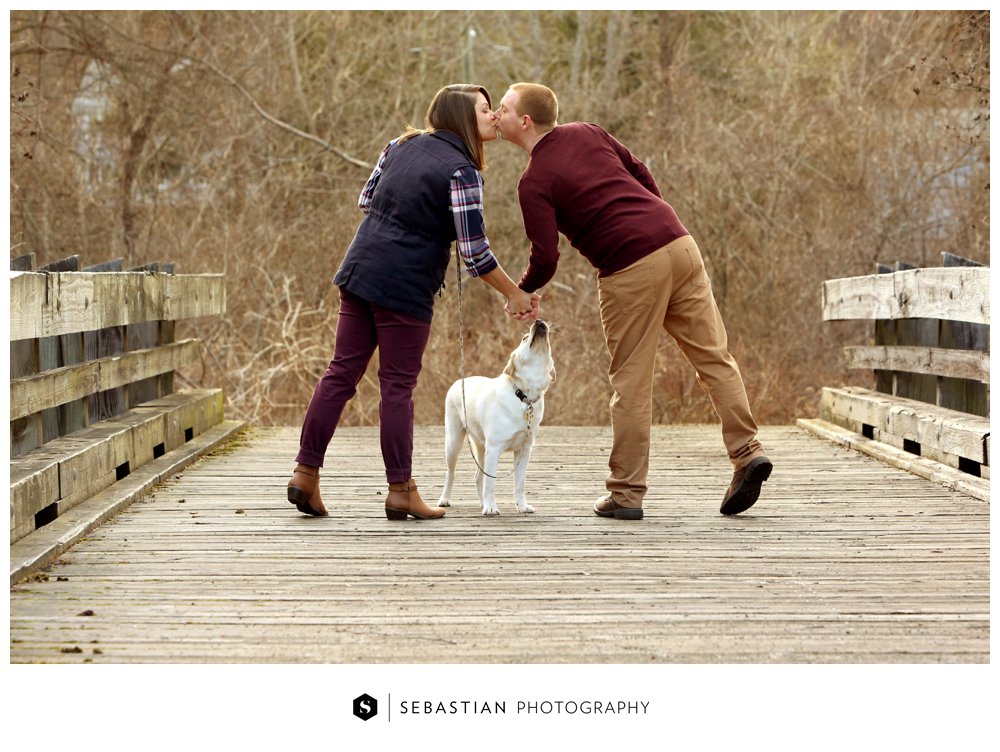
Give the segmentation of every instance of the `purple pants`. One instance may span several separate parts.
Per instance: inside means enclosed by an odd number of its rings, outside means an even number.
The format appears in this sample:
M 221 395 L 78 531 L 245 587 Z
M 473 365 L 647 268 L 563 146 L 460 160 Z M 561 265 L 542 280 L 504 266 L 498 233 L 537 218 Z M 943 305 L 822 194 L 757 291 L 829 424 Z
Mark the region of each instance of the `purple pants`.
M 388 483 L 407 482 L 412 477 L 413 407 L 412 393 L 416 385 L 430 331 L 430 323 L 374 305 L 341 288 L 339 315 L 333 359 L 314 390 L 302 426 L 297 462 L 312 467 L 323 467 L 326 451 L 347 402 L 354 396 L 376 347 L 380 350 L 378 375 L 381 395 L 379 410 L 381 447 Z

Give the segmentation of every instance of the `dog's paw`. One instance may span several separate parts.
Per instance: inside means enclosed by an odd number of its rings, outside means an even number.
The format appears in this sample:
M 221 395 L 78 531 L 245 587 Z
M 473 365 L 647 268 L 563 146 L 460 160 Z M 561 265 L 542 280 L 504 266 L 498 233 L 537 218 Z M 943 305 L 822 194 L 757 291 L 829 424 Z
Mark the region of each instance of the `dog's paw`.
M 500 516 L 500 511 L 494 503 L 488 505 L 484 505 L 482 513 L 485 516 Z
M 530 514 L 535 512 L 534 507 L 526 503 L 518 505 L 518 512 L 522 514 Z
M 443 497 L 438 501 L 438 507 L 451 507 L 450 499 Z

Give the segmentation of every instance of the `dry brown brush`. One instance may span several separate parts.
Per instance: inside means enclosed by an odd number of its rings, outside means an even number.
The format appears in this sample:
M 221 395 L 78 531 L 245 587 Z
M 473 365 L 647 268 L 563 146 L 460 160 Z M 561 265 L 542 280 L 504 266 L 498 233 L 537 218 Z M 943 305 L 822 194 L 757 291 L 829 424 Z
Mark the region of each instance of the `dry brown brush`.
M 820 321 L 819 286 L 823 279 L 871 273 L 877 261 L 937 265 L 942 250 L 989 261 L 989 12 L 395 11 L 391 12 L 15 11 L 11 12 L 11 256 L 34 251 L 40 265 L 77 252 L 90 264 L 121 255 L 128 266 L 173 260 L 182 272 L 225 272 L 229 305 L 225 319 L 194 322 L 177 334 L 203 339 L 202 363 L 182 374 L 186 383 L 224 386 L 229 415 L 261 424 L 297 424 L 334 345 L 337 299 L 330 281 L 358 225 L 357 194 L 382 146 L 409 124 L 420 125 L 429 97 L 445 83 L 474 79 L 499 97 L 513 80 L 542 80 L 559 93 L 563 119 L 600 122 L 646 161 L 702 250 L 760 423 L 783 423 L 814 412 L 817 388 L 844 380 L 838 334 Z M 609 391 L 593 271 L 564 241 L 559 273 L 545 291 L 543 313 L 556 327 L 557 382 L 550 394 L 548 423 L 605 424 Z M 487 146 L 486 208 L 490 239 L 503 266 L 516 279 L 527 254 L 514 188 L 527 158 L 507 143 Z M 521 325 L 504 317 L 497 296 L 474 279 L 463 287 L 466 373 L 496 373 L 517 340 Z M 440 422 L 444 390 L 458 376 L 460 323 L 453 269 L 435 323 L 416 398 L 418 423 Z M 715 421 L 714 414 L 675 345 L 665 335 L 658 360 L 654 420 L 665 422 Z M 378 392 L 373 363 L 344 419 L 357 425 L 378 421 Z

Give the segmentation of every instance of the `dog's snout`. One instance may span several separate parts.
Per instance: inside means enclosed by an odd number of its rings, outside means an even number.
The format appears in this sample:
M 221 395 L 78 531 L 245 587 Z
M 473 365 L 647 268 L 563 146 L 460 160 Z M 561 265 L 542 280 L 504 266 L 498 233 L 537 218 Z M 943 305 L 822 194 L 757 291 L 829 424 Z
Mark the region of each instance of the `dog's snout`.
M 546 324 L 541 320 L 537 320 L 533 325 L 529 334 L 529 343 L 532 348 L 536 347 L 547 346 L 548 340 L 547 336 L 548 328 Z
M 546 336 L 548 331 L 548 326 L 542 319 L 538 319 L 533 322 L 531 330 L 532 339 Z

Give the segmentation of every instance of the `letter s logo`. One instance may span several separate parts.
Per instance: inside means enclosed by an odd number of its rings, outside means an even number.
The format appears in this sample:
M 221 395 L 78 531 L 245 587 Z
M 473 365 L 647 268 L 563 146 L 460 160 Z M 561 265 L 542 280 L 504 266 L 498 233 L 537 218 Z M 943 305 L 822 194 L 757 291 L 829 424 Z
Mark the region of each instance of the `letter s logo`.
M 366 693 L 354 699 L 353 704 L 353 712 L 356 717 L 366 721 L 375 716 L 378 712 L 376 699 Z

